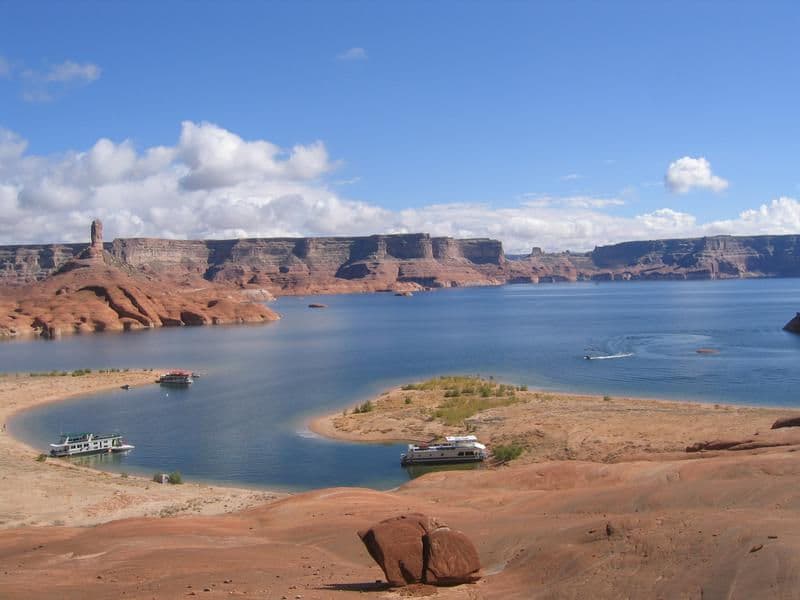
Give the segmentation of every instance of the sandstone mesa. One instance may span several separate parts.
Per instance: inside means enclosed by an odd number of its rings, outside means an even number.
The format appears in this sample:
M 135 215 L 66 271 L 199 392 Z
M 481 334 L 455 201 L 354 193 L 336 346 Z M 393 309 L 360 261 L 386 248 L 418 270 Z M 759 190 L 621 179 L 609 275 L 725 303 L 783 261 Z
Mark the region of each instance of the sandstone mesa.
M 91 244 L 75 256 L 64 261 L 41 281 L 25 285 L 0 288 L 0 337 L 37 335 L 53 339 L 63 334 L 103 331 L 123 331 L 168 326 L 269 322 L 279 318 L 275 312 L 238 290 L 189 276 L 177 279 L 158 278 L 135 269 L 116 258 L 104 248 L 102 240 L 102 225 L 96 220 L 91 227 Z

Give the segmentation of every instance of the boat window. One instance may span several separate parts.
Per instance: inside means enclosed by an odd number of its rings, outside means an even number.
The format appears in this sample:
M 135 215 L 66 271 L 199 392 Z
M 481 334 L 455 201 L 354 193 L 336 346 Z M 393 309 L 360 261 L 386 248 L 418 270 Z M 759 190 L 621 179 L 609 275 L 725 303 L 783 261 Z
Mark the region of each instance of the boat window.
M 465 453 L 463 452 L 458 452 L 458 456 L 461 457 L 465 455 Z

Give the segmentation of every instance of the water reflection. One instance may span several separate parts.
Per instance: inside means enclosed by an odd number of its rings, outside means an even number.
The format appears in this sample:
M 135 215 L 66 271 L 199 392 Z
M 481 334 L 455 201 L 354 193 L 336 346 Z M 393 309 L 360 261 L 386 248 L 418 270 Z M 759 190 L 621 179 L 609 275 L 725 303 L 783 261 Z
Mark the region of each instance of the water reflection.
M 403 467 L 409 479 L 415 479 L 423 475 L 430 473 L 444 471 L 467 471 L 478 470 L 486 468 L 485 463 L 476 462 L 471 463 L 457 463 L 434 465 L 410 465 Z
M 73 464 L 80 466 L 95 468 L 99 468 L 117 471 L 120 466 L 124 464 L 124 456 L 132 452 L 131 450 L 123 452 L 106 452 L 88 455 L 67 457 L 63 457 L 58 459 L 68 461 Z

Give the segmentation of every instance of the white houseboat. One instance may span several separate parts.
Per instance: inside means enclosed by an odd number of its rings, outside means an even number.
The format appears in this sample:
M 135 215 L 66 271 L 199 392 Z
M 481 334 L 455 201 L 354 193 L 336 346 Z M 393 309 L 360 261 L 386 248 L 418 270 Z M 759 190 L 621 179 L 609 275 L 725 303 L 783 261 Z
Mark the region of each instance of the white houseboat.
M 473 462 L 484 461 L 487 457 L 486 446 L 478 441 L 474 434 L 465 436 L 447 436 L 444 443 L 433 444 L 409 445 L 407 452 L 401 455 L 401 465 Z
M 133 445 L 125 443 L 121 434 L 72 433 L 68 434 L 63 434 L 58 444 L 50 444 L 50 455 L 56 457 L 82 455 L 111 452 L 122 452 L 134 449 Z
M 173 370 L 175 371 L 170 371 L 159 376 L 158 380 L 156 381 L 162 385 L 173 386 L 187 386 L 193 383 L 192 373 L 180 370 Z

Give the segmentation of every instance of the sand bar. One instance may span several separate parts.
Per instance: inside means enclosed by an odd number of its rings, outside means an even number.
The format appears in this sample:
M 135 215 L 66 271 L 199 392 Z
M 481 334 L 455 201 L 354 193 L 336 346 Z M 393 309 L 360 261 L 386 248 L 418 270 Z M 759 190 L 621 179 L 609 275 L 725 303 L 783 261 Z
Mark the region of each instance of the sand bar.
M 460 378 L 432 389 L 389 389 L 370 401 L 372 409 L 367 412 L 355 412 L 353 407 L 315 419 L 308 426 L 319 435 L 339 440 L 383 442 L 401 440 L 428 442 L 449 435 L 473 433 L 490 446 L 517 444 L 526 449 L 517 463 L 529 463 L 556 460 L 577 460 L 610 463 L 622 461 L 693 457 L 685 452 L 686 447 L 703 440 L 724 439 L 766 441 L 791 445 L 800 443 L 799 428 L 770 430 L 777 418 L 800 414 L 796 409 L 773 408 L 538 391 L 513 389 L 513 397 L 509 396 L 507 384 L 502 397 L 494 396 L 500 382 L 485 382 L 492 387 L 486 400 L 499 405 L 478 412 L 455 424 L 449 424 L 436 413 L 458 417 L 458 412 L 447 412 L 446 407 L 467 403 L 463 393 L 457 398 L 444 397 L 449 391 L 482 385 L 467 378 Z M 431 381 L 418 387 L 432 387 Z

